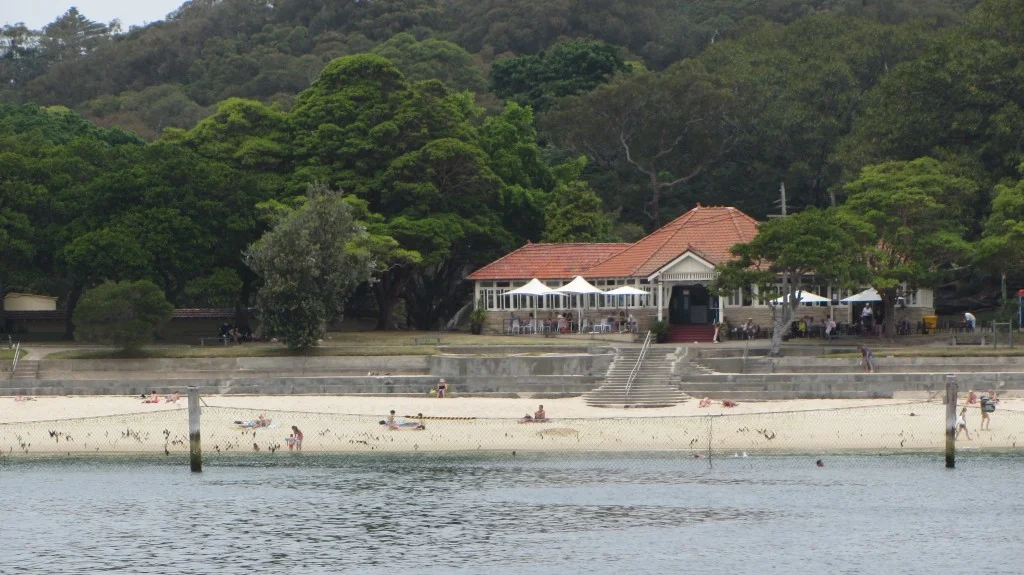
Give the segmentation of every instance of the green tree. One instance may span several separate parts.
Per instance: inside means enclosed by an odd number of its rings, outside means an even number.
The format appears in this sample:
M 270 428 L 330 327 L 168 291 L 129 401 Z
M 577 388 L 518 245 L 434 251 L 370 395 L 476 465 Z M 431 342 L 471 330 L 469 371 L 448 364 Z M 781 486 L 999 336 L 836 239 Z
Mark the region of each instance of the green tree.
M 419 40 L 412 34 L 405 32 L 396 35 L 374 48 L 373 52 L 393 62 L 409 81 L 438 80 L 453 90 L 469 90 L 478 93 L 487 91 L 487 82 L 480 67 L 474 60 L 471 54 L 455 43 L 434 38 Z
M 731 88 L 709 74 L 697 63 L 685 61 L 660 74 L 642 73 L 619 78 L 586 94 L 562 100 L 544 119 L 545 130 L 557 141 L 605 166 L 625 164 L 646 182 L 647 196 L 641 210 L 649 217 L 653 227 L 660 227 L 662 219 L 661 206 L 665 193 L 692 180 L 718 160 L 735 142 L 736 131 L 728 116 L 734 98 Z
M 323 186 L 312 186 L 305 204 L 287 216 L 247 249 L 244 255 L 245 263 L 264 280 L 258 292 L 256 305 L 261 321 L 261 329 L 265 335 L 279 337 L 285 341 L 290 349 L 305 349 L 313 346 L 323 337 L 326 324 L 341 316 L 346 301 L 357 285 L 369 279 L 374 265 L 364 244 L 365 232 L 352 216 L 352 210 L 340 193 Z
M 559 184 L 551 194 L 551 200 L 545 210 L 545 230 L 542 241 L 556 243 L 567 243 L 571 242 L 594 243 L 614 241 L 612 219 L 603 211 L 603 204 L 598 196 L 584 182 L 574 181 L 569 183 Z
M 379 270 L 372 285 L 379 312 L 378 329 L 389 329 L 391 315 L 400 296 L 405 299 L 411 317 L 419 328 L 429 328 L 454 312 L 467 292 L 463 281 L 468 271 L 511 248 L 514 236 L 506 222 L 527 219 L 517 216 L 538 206 L 524 186 L 508 186 L 490 165 L 504 170 L 517 165 L 529 166 L 533 173 L 515 175 L 524 183 L 543 176 L 544 170 L 534 163 L 536 150 L 531 127 L 523 126 L 523 118 L 503 114 L 498 121 L 490 122 L 484 139 L 472 123 L 478 113 L 467 94 L 452 93 L 437 81 L 409 83 L 391 62 L 373 54 L 341 58 L 330 63 L 312 87 L 301 95 L 291 115 L 296 131 L 296 148 L 299 159 L 296 181 L 319 179 L 341 186 L 366 203 L 374 236 L 396 240 L 395 263 Z
M 133 350 L 152 340 L 154 336 L 171 318 L 174 307 L 164 298 L 161 289 L 147 280 L 132 282 L 105 282 L 84 293 L 74 313 L 74 320 L 77 327 L 76 337 L 86 341 L 120 345 L 126 350 Z
M 909 161 L 925 155 L 959 166 L 987 188 L 1005 179 L 1017 177 L 1017 168 L 1024 160 L 1020 137 L 1024 130 L 1024 78 L 1019 72 L 1024 63 L 1024 40 L 1019 31 L 1024 24 L 1024 6 L 1011 0 L 987 0 L 973 10 L 965 24 L 936 35 L 918 57 L 894 66 L 867 95 L 865 109 L 858 116 L 852 132 L 839 146 L 839 156 L 848 180 L 856 178 L 860 167 L 892 160 Z M 975 203 L 975 221 L 982 221 L 988 201 Z
M 894 162 L 864 167 L 859 178 L 844 187 L 848 199 L 840 209 L 845 216 L 870 225 L 866 241 L 860 243 L 863 250 L 862 258 L 869 271 L 869 282 L 878 292 L 883 301 L 885 334 L 895 338 L 895 303 L 905 292 L 934 285 L 943 279 L 945 271 L 966 261 L 971 249 L 963 237 L 965 229 L 965 214 L 976 199 L 977 183 L 958 175 L 950 167 L 930 158 L 921 158 L 908 162 Z
M 1019 271 L 1024 263 L 1024 180 L 1020 180 L 1013 184 L 1001 184 L 996 186 L 994 197 L 991 204 L 991 212 L 985 223 L 983 235 L 974 248 L 976 261 L 983 270 L 1001 275 L 1005 281 L 1008 275 L 1017 283 L 1022 279 Z M 1020 168 L 1024 174 L 1024 164 Z
M 815 285 L 853 286 L 866 279 L 867 273 L 862 257 L 863 242 L 870 230 L 863 222 L 849 218 L 834 210 L 824 211 L 812 208 L 789 217 L 776 219 L 761 224 L 756 237 L 749 243 L 733 246 L 732 251 L 736 258 L 722 267 L 715 286 L 723 295 L 737 289 L 747 290 L 757 285 L 761 299 L 785 298 L 784 303 L 773 307 L 773 329 L 771 355 L 779 355 L 783 334 L 788 333 L 790 324 L 800 303 L 799 292 L 808 291 Z
M 591 40 L 568 40 L 557 44 L 535 55 L 526 55 L 494 61 L 491 70 L 491 81 L 494 92 L 500 97 L 529 107 L 538 112 L 545 111 L 559 98 L 585 93 L 609 81 L 617 73 L 626 72 L 628 68 L 615 47 Z
M 185 288 L 185 300 L 187 305 L 191 307 L 210 308 L 226 308 L 233 307 L 239 299 L 239 295 L 244 285 L 236 270 L 228 268 L 218 268 L 208 275 L 191 280 Z

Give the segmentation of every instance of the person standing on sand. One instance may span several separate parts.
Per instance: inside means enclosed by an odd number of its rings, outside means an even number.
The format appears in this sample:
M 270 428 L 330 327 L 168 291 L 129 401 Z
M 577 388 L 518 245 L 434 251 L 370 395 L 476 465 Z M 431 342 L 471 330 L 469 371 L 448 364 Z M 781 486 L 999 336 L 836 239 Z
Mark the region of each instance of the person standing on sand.
M 859 345 L 858 348 L 862 356 L 862 364 L 866 373 L 874 373 L 873 358 L 872 353 L 869 348 L 865 345 Z
M 293 425 L 291 428 L 293 432 L 294 437 L 293 438 L 296 451 L 302 451 L 303 434 L 300 429 Z
M 968 430 L 966 422 L 966 414 L 967 408 L 963 407 L 961 410 L 959 415 L 956 420 L 956 426 L 957 430 L 956 432 L 955 439 L 959 438 L 961 432 L 965 432 L 968 440 L 972 439 Z

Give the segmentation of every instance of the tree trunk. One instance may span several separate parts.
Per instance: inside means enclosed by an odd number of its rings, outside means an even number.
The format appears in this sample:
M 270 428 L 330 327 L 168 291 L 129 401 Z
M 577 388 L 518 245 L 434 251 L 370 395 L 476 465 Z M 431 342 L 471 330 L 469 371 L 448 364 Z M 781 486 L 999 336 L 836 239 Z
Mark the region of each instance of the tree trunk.
M 409 270 L 404 267 L 400 267 L 384 272 L 381 277 L 371 285 L 378 305 L 376 330 L 392 330 L 394 308 L 408 281 L 410 276 Z
M 80 284 L 75 284 L 68 297 L 66 309 L 66 316 L 64 340 L 73 340 L 75 328 L 73 321 L 73 316 L 79 300 L 83 292 L 83 286 Z
M 653 222 L 653 229 L 657 229 L 661 227 L 660 224 L 660 188 L 658 180 L 656 176 L 651 176 L 650 179 L 652 195 L 649 205 L 651 210 L 649 214 Z
M 896 304 L 898 300 L 898 289 L 894 287 L 885 289 L 880 292 L 880 296 L 883 301 L 884 320 L 883 327 L 883 334 L 889 339 L 894 340 L 896 336 Z
M 0 281 L 0 332 L 6 332 L 7 330 L 5 312 L 6 314 L 5 305 L 5 297 L 7 293 L 7 287 L 1 278 Z
M 773 313 L 773 322 L 772 343 L 770 355 L 774 357 L 781 355 L 781 345 L 783 341 L 783 337 L 789 330 L 790 324 L 794 316 L 795 308 L 797 304 L 779 305 L 775 306 Z M 794 294 L 790 294 L 791 300 Z

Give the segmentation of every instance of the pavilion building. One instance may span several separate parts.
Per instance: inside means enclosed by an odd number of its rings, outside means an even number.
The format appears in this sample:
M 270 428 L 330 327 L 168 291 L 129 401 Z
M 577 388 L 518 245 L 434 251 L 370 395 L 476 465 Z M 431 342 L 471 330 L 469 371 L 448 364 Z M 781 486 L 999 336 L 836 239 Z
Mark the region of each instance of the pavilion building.
M 748 242 L 756 236 L 759 222 L 734 207 L 708 207 L 699 205 L 635 243 L 597 244 L 561 244 L 529 243 L 472 273 L 468 278 L 475 283 L 475 302 L 488 312 L 487 331 L 504 331 L 507 327 L 507 320 L 513 311 L 523 318 L 537 310 L 537 317 L 543 320 L 562 312 L 577 313 L 578 309 L 593 322 L 610 315 L 633 314 L 642 333 L 656 320 L 666 320 L 671 327 L 674 341 L 710 341 L 715 321 L 725 321 L 735 328 L 748 320 L 766 328 L 772 325 L 773 305 L 760 297 L 756 286 L 736 290 L 723 298 L 712 291 L 719 267 L 733 258 L 730 249 L 733 245 Z M 503 294 L 536 278 L 552 289 L 568 284 L 576 275 L 605 291 L 627 285 L 643 291 L 645 295 L 618 296 L 584 295 L 507 296 Z M 819 323 L 831 313 L 837 322 L 854 322 L 864 304 L 844 304 L 839 301 L 856 292 L 822 284 L 808 290 L 831 300 L 824 303 L 800 305 L 795 317 L 809 317 Z M 907 319 L 913 327 L 922 317 L 933 313 L 931 290 L 920 289 L 908 296 L 897 320 Z

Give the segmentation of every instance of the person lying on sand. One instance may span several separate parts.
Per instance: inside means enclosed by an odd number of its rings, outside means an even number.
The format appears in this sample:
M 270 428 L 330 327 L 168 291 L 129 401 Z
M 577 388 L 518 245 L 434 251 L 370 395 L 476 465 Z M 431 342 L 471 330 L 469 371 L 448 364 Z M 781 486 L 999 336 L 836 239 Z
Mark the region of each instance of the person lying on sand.
M 726 399 L 722 401 L 723 408 L 724 407 L 735 407 L 739 405 L 739 403 L 734 401 L 730 399 Z
M 165 401 L 168 403 L 176 403 L 180 398 L 180 394 L 176 392 L 166 396 Z
M 704 408 L 709 407 L 712 403 L 712 402 L 709 397 L 704 397 L 704 398 L 700 400 L 699 405 L 700 408 Z
M 242 421 L 235 421 L 234 423 L 246 428 L 251 428 L 270 427 L 272 420 L 265 417 L 264 414 L 260 414 L 256 420 Z
M 415 430 L 425 430 L 425 425 L 423 425 L 421 421 L 404 420 L 396 419 L 395 410 L 391 410 L 388 419 L 379 421 L 380 425 L 386 426 L 390 430 L 414 429 Z

